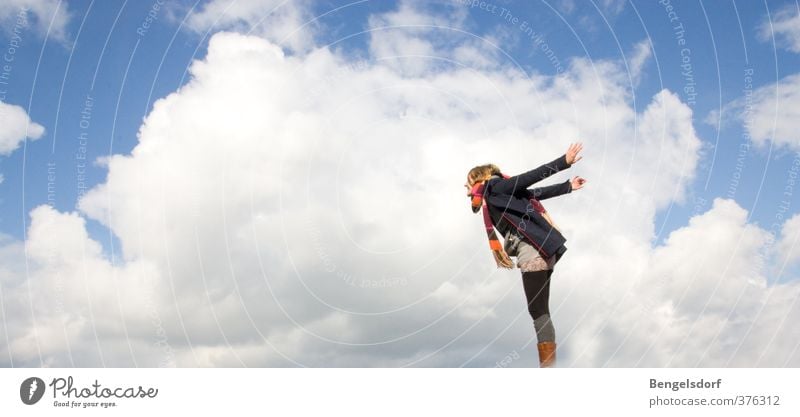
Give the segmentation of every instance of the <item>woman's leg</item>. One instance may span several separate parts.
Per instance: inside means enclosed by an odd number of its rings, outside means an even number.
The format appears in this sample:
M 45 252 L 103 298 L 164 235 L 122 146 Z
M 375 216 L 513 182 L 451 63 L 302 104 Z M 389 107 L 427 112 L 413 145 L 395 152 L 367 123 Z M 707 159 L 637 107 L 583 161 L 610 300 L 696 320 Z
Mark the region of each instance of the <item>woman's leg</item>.
M 555 331 L 550 317 L 549 306 L 550 280 L 553 270 L 547 270 L 522 272 L 523 286 L 527 301 L 529 313 L 533 319 L 538 341 L 539 343 L 555 341 Z

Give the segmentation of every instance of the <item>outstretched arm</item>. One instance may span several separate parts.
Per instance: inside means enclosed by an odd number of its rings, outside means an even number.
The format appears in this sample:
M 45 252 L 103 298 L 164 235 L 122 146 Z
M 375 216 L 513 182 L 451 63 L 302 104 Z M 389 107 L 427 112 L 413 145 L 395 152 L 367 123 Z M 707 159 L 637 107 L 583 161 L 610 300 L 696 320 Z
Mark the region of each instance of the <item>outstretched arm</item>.
M 539 200 L 542 200 L 558 196 L 569 193 L 575 190 L 581 189 L 586 182 L 586 180 L 579 176 L 575 176 L 573 179 L 565 181 L 565 182 L 549 186 L 533 188 L 534 189 L 528 189 L 529 195 Z
M 538 200 L 543 200 L 554 197 L 569 193 L 572 191 L 571 181 L 568 180 L 564 182 L 553 185 L 541 187 L 533 188 L 528 190 L 530 196 L 534 197 Z
M 503 194 L 514 194 L 526 189 L 533 184 L 550 176 L 555 173 L 568 168 L 583 157 L 577 155 L 582 148 L 582 143 L 572 143 L 569 147 L 566 153 L 560 157 L 546 164 L 527 172 L 510 178 L 497 181 L 493 186 L 495 192 Z

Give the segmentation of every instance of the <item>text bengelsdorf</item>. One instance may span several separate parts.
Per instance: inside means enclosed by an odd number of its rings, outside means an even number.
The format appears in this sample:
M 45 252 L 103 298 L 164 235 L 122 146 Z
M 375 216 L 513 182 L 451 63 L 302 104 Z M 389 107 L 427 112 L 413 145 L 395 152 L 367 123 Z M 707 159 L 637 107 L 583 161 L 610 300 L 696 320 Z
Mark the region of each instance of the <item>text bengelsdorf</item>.
M 661 388 L 670 389 L 674 391 L 677 391 L 681 389 L 692 388 L 720 388 L 721 384 L 721 378 L 715 381 L 707 381 L 703 379 L 692 381 L 688 378 L 684 381 L 660 381 L 650 378 L 650 388 Z

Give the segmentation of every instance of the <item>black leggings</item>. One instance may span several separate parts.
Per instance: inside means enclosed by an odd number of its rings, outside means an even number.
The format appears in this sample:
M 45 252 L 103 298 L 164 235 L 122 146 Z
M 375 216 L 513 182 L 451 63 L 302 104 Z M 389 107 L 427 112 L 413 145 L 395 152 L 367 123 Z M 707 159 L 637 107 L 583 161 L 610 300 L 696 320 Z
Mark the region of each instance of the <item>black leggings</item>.
M 549 307 L 550 285 L 550 280 L 553 270 L 546 270 L 527 272 L 522 272 L 523 286 L 527 301 L 529 313 L 533 319 L 539 342 L 555 341 L 555 333 L 550 316 Z

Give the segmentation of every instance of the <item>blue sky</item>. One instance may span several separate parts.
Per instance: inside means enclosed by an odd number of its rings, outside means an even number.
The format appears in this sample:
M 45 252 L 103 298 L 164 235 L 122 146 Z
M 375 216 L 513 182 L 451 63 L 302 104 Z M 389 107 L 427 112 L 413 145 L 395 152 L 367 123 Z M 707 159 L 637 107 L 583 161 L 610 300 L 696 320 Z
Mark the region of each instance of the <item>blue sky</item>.
M 488 159 L 513 172 L 552 160 L 573 141 L 583 141 L 585 158 L 568 173 L 589 179 L 585 189 L 545 203 L 568 236 L 568 251 L 551 302 L 566 363 L 581 366 L 798 366 L 800 326 L 784 319 L 797 315 L 800 219 L 794 181 L 800 169 L 797 110 L 800 106 L 800 9 L 795 1 L 434 1 L 161 1 L 15 0 L 0 6 L 0 46 L 7 83 L 0 83 L 2 111 L 15 115 L 16 130 L 0 125 L 0 146 L 16 148 L 0 157 L 0 292 L 5 338 L 0 337 L 0 365 L 121 366 L 489 366 L 534 344 L 516 271 L 495 271 L 478 218 L 467 211 L 462 186 L 467 169 Z M 48 201 L 48 175 L 55 172 L 54 201 Z M 535 357 L 525 354 L 513 366 L 531 366 Z M 17 15 L 26 6 L 28 24 L 18 28 Z
M 28 31 L 15 57 L 11 82 L 7 87 L 6 102 L 24 107 L 33 120 L 46 127 L 46 135 L 0 161 L 5 178 L 0 209 L 1 231 L 21 238 L 29 209 L 47 201 L 47 163 L 55 162 L 57 173 L 56 207 L 66 211 L 75 205 L 77 197 L 76 171 L 72 168 L 81 130 L 79 126 L 87 95 L 94 101 L 88 133 L 87 162 L 112 153 L 128 153 L 136 143 L 136 132 L 155 99 L 165 96 L 187 81 L 186 69 L 193 59 L 204 56 L 207 39 L 202 33 L 178 29 L 190 2 L 181 8 L 168 4 L 158 11 L 152 26 L 141 36 L 137 32 L 153 6 L 148 2 L 111 2 L 70 1 L 61 3 L 72 15 L 66 28 L 70 38 L 62 43 Z M 718 134 L 714 126 L 702 122 L 705 115 L 742 96 L 745 69 L 753 69 L 753 89 L 770 84 L 800 68 L 799 54 L 772 47 L 772 39 L 758 40 L 756 28 L 765 22 L 768 10 L 774 12 L 790 2 L 742 2 L 726 1 L 713 3 L 676 2 L 677 22 L 684 25 L 686 45 L 679 45 L 663 5 L 644 1 L 626 5 L 618 14 L 590 3 L 577 2 L 569 14 L 556 3 L 520 2 L 509 13 L 539 30 L 563 63 L 576 56 L 594 59 L 622 59 L 641 40 L 650 39 L 655 52 L 634 92 L 639 104 L 664 87 L 679 92 L 688 81 L 681 73 L 681 48 L 690 47 L 692 71 L 697 90 L 694 125 L 704 143 L 716 146 L 716 157 L 703 158 L 688 203 L 726 195 L 737 163 L 738 144 L 743 140 L 741 124 L 729 124 Z M 743 206 L 752 209 L 753 220 L 769 226 L 783 189 L 773 179 L 788 171 L 792 158 L 786 148 L 748 151 L 735 199 Z M 364 53 L 366 16 L 393 7 L 387 2 L 362 2 L 326 15 L 318 22 L 326 28 L 316 33 L 318 44 L 334 43 L 352 54 Z M 531 42 L 524 39 L 502 47 L 526 70 L 550 74 L 557 72 L 542 53 L 536 53 Z M 490 32 L 503 23 L 502 2 L 497 2 L 495 14 L 477 7 L 470 10 L 468 25 L 478 35 Z M 693 203 L 659 212 L 657 222 L 660 238 L 686 221 L 696 211 Z M 106 170 L 93 164 L 87 168 L 87 188 L 104 180 Z M 318 15 L 346 5 L 350 2 L 318 2 L 313 10 Z M 92 232 L 107 245 L 109 236 L 93 225 Z

